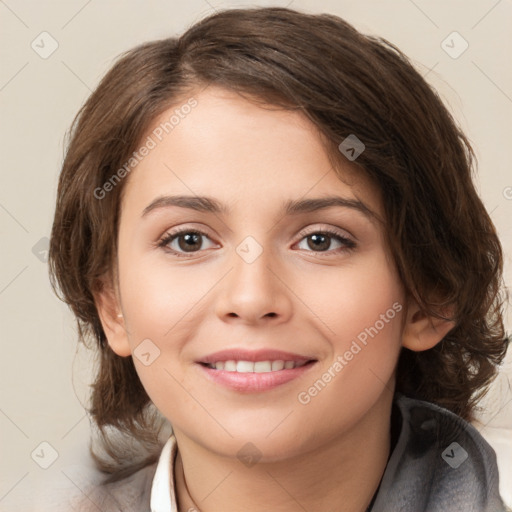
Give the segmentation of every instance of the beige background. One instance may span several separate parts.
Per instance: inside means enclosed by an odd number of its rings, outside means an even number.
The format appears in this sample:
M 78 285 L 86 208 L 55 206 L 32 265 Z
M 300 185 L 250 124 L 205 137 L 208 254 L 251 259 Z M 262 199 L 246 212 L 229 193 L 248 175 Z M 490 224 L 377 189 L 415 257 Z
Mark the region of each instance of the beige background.
M 313 12 L 331 12 L 345 18 L 363 32 L 384 36 L 410 56 L 429 82 L 436 87 L 474 144 L 479 160 L 478 189 L 498 229 L 506 254 L 506 283 L 512 282 L 512 180 L 510 147 L 512 139 L 512 30 L 512 2 L 508 0 L 424 0 L 298 1 L 222 2 L 214 0 L 166 1 L 42 1 L 0 0 L 1 39 L 0 52 L 1 165 L 0 210 L 0 343 L 0 430 L 1 434 L 0 511 L 41 511 L 81 483 L 69 477 L 88 464 L 86 456 L 90 425 L 81 404 L 85 402 L 90 374 L 88 355 L 81 349 L 76 357 L 76 332 L 70 312 L 51 294 L 45 262 L 45 239 L 50 233 L 59 169 L 62 161 L 64 135 L 76 112 L 119 53 L 147 40 L 177 35 L 215 8 L 249 5 L 281 5 Z M 512 353 L 508 360 L 487 401 L 488 410 L 476 425 L 497 451 L 502 494 L 512 506 Z M 440 44 L 455 30 L 470 44 L 457 59 L 447 54 Z M 51 49 L 51 36 L 39 36 L 46 30 L 58 44 L 58 49 L 44 60 L 31 46 L 34 40 L 39 52 Z M 47 441 L 59 456 L 47 470 L 37 465 L 51 462 L 52 449 L 39 443 Z M 462 40 L 456 40 L 455 51 L 461 47 Z M 510 331 L 511 319 L 509 310 L 507 324 Z

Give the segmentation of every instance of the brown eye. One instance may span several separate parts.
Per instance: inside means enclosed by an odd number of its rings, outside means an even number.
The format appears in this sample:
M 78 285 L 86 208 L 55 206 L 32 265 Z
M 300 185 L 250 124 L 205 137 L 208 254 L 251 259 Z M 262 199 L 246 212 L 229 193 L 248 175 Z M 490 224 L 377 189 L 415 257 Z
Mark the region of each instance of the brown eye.
M 301 233 L 303 237 L 300 243 L 306 239 L 307 247 L 299 247 L 299 248 L 313 251 L 314 252 L 318 252 L 337 253 L 355 248 L 356 247 L 356 243 L 339 232 L 328 230 L 324 230 L 320 231 L 316 231 L 307 233 Z M 333 243 L 337 243 L 339 247 L 332 249 L 332 248 Z
M 202 244 L 201 235 L 195 232 L 189 232 L 191 233 L 182 234 L 177 236 L 178 244 L 179 248 L 187 252 L 192 251 L 199 250 Z
M 187 229 L 174 232 L 168 234 L 160 241 L 158 245 L 179 256 L 183 255 L 183 253 L 188 253 L 192 254 L 201 250 L 205 249 L 204 244 L 204 239 L 209 239 L 206 233 L 199 231 Z
M 314 234 L 307 237 L 308 242 L 308 246 L 313 250 L 325 251 L 328 250 L 331 244 L 331 238 L 329 235 L 321 234 Z

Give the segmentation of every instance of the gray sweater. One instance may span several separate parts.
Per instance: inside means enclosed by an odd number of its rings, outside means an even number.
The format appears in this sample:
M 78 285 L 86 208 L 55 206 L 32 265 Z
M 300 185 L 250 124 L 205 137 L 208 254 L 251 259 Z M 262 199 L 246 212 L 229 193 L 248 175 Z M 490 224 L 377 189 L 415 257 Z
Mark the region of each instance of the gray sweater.
M 507 512 L 499 494 L 499 480 L 495 452 L 474 427 L 449 411 L 430 403 L 409 398 L 396 392 L 392 412 L 392 452 L 371 507 L 372 512 Z M 157 462 L 120 481 L 87 489 L 80 500 L 74 502 L 72 510 L 112 512 L 150 512 L 151 488 Z M 319 509 L 309 512 L 324 512 Z

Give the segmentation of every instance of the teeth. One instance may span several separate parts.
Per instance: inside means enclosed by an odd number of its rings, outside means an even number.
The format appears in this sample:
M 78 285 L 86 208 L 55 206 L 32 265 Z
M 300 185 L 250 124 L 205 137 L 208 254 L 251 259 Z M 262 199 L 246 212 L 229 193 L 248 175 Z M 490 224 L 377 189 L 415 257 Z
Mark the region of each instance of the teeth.
M 284 368 L 284 361 L 280 360 L 275 360 L 277 361 L 272 361 L 272 371 L 276 371 L 281 370 Z
M 262 361 L 254 362 L 241 360 L 237 361 L 231 360 L 226 361 L 220 361 L 207 365 L 212 369 L 243 373 L 265 373 L 287 369 L 291 369 L 305 365 L 306 362 L 297 363 L 293 361 L 273 360 L 275 361 Z
M 230 372 L 236 371 L 236 362 L 232 360 L 231 360 L 224 362 L 224 370 L 227 371 L 232 371 Z
M 242 373 L 254 372 L 254 363 L 247 361 L 238 361 L 236 365 L 236 370 L 237 372 Z
M 252 370 L 256 373 L 261 373 L 268 372 L 272 371 L 272 363 L 269 361 L 260 361 L 254 363 L 254 370 Z

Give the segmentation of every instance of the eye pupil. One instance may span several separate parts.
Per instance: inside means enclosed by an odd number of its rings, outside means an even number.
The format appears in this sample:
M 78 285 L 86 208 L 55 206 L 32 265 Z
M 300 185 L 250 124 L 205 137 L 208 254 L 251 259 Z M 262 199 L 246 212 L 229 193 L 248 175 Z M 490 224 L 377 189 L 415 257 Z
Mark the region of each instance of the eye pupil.
M 313 245 L 309 244 L 311 249 L 316 249 L 322 251 L 328 250 L 330 244 L 329 239 L 330 241 L 330 237 L 322 234 L 313 234 L 308 237 L 309 239 L 313 241 Z M 326 242 L 327 239 L 327 244 Z
M 185 251 L 198 250 L 201 246 L 201 235 L 197 233 L 190 232 L 185 234 L 178 237 L 178 244 L 180 248 Z M 185 243 L 182 243 L 182 240 L 185 240 Z

